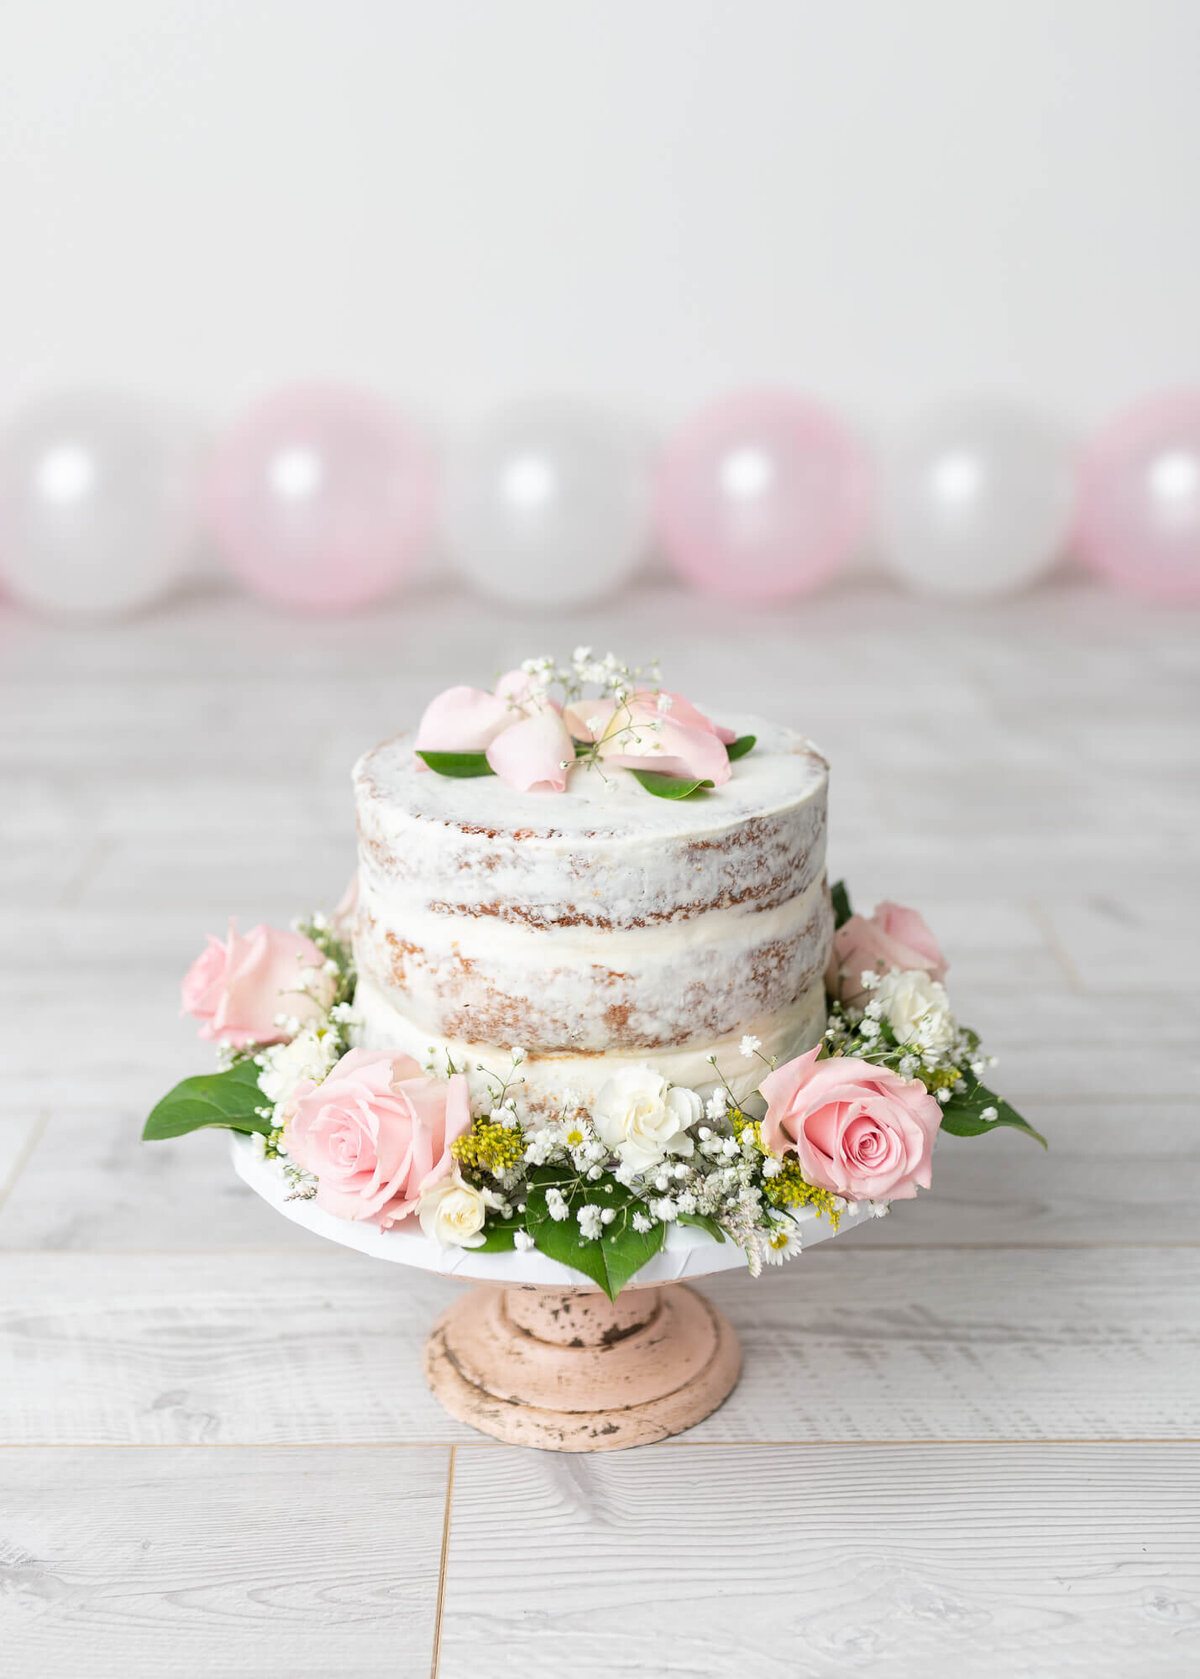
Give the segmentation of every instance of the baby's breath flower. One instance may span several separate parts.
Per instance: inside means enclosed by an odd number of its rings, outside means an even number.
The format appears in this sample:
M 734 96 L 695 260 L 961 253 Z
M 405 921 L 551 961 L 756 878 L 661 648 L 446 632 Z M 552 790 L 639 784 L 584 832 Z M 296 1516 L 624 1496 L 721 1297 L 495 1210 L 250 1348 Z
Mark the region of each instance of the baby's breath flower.
M 582 1206 L 577 1210 L 576 1217 L 581 1236 L 586 1240 L 594 1240 L 599 1238 L 602 1232 L 603 1224 L 602 1210 L 599 1206 L 589 1203 Z

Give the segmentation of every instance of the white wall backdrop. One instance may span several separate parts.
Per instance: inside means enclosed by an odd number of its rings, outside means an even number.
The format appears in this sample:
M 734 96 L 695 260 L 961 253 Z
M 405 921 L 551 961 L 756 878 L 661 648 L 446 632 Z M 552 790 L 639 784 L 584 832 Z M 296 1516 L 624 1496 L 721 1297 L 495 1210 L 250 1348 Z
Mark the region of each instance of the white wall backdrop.
M 178 398 L 218 417 L 271 383 L 309 372 L 367 379 L 419 408 L 458 419 L 528 391 L 585 391 L 665 422 L 722 387 L 766 379 L 796 382 L 873 421 L 903 415 L 932 398 L 970 389 L 1025 395 L 1085 422 L 1145 390 L 1200 375 L 1200 220 L 1194 172 L 1200 155 L 1200 4 L 1192 0 L 340 0 L 6 0 L 0 18 L 0 408 L 49 385 L 107 380 Z

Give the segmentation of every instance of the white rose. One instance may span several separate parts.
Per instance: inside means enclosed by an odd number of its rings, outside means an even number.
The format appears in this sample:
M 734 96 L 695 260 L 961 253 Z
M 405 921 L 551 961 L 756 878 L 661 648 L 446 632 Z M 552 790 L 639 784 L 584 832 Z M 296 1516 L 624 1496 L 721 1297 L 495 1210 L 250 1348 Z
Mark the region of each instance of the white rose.
M 882 979 L 875 995 L 898 1041 L 935 1053 L 943 1053 L 954 1045 L 956 1026 L 945 987 L 922 970 L 894 971 Z
M 691 1156 L 695 1146 L 686 1129 L 702 1117 L 703 1105 L 697 1093 L 681 1087 L 669 1087 L 667 1080 L 647 1065 L 622 1069 L 607 1080 L 598 1093 L 591 1117 L 599 1139 L 618 1154 L 623 1166 L 635 1172 L 648 1172 L 668 1154 Z
M 304 1080 L 320 1085 L 340 1055 L 338 1035 L 323 1027 L 308 1027 L 300 1032 L 289 1042 L 272 1046 L 263 1052 L 258 1082 L 265 1098 L 284 1110 L 297 1084 Z M 277 1117 L 282 1121 L 286 1114 L 281 1112 Z
M 495 1198 L 468 1183 L 456 1172 L 432 1185 L 420 1195 L 417 1211 L 419 1222 L 425 1235 L 443 1246 L 478 1247 L 484 1242 L 483 1228 L 489 1206 L 495 1205 Z

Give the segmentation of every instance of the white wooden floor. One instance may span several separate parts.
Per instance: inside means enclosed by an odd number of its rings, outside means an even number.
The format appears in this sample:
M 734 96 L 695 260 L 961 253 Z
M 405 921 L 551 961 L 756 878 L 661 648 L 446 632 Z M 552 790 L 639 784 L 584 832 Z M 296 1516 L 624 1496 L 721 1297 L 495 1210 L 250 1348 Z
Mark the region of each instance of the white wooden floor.
M 1193 1679 L 1200 1670 L 1200 900 L 1200 615 L 1125 602 L 1071 585 L 1003 607 L 955 611 L 868 590 L 739 620 L 704 603 L 650 590 L 624 611 L 543 627 L 435 595 L 357 624 L 290 621 L 218 595 L 109 631 L 53 629 L 0 611 L 0 1031 L 0 1670 L 6 1679 L 157 1679 L 211 1675 L 576 1679 L 1056 1676 Z M 747 1372 L 731 1403 L 682 1441 L 614 1457 L 564 1458 L 494 1446 L 443 1416 L 421 1386 L 417 1350 L 427 1324 L 455 1285 L 374 1265 L 275 1218 L 234 1179 L 217 1136 L 143 1148 L 137 1132 L 149 1103 L 207 1056 L 175 1012 L 179 971 L 224 917 L 281 918 L 338 896 L 354 859 L 348 769 L 355 752 L 407 721 L 435 688 L 580 639 L 663 662 L 671 681 L 717 708 L 758 709 L 805 725 L 835 763 L 831 859 L 865 905 L 886 894 L 921 906 L 952 956 L 955 999 L 1003 1059 L 997 1078 L 1053 1141 L 1049 1156 L 1012 1134 L 941 1146 L 933 1194 L 755 1284 L 733 1275 L 711 1287 L 742 1333 Z

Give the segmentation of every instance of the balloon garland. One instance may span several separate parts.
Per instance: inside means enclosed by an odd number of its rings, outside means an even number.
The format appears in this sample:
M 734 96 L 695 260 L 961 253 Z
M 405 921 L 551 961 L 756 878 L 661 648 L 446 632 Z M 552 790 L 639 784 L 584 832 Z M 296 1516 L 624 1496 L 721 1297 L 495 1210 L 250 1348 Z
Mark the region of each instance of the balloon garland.
M 435 489 L 432 455 L 424 440 L 383 401 L 344 386 L 312 385 L 285 390 L 253 408 L 222 437 L 213 452 L 202 490 L 209 526 L 225 562 L 251 592 L 277 604 L 311 610 L 353 610 L 390 593 L 417 563 L 434 523 Z
M 691 418 L 655 453 L 636 428 L 578 401 L 526 403 L 496 414 L 449 450 L 440 476 L 427 438 L 379 396 L 330 383 L 283 390 L 249 410 L 203 452 L 196 427 L 125 396 L 106 392 L 62 393 L 25 407 L 0 432 L 0 582 L 13 601 L 39 612 L 105 617 L 142 609 L 171 591 L 206 540 L 247 589 L 281 608 L 352 612 L 391 594 L 419 569 L 436 535 L 448 565 L 484 596 L 519 606 L 566 610 L 615 592 L 657 547 L 690 586 L 739 603 L 763 603 L 806 594 L 829 582 L 864 538 L 894 577 L 919 593 L 974 599 L 1026 588 L 1071 553 L 1112 586 L 1162 600 L 1200 600 L 1200 389 L 1154 398 L 1115 418 L 1076 455 L 1067 438 L 1041 418 L 1010 405 L 974 401 L 931 411 L 884 448 L 879 470 L 837 415 L 791 390 L 728 395 Z

